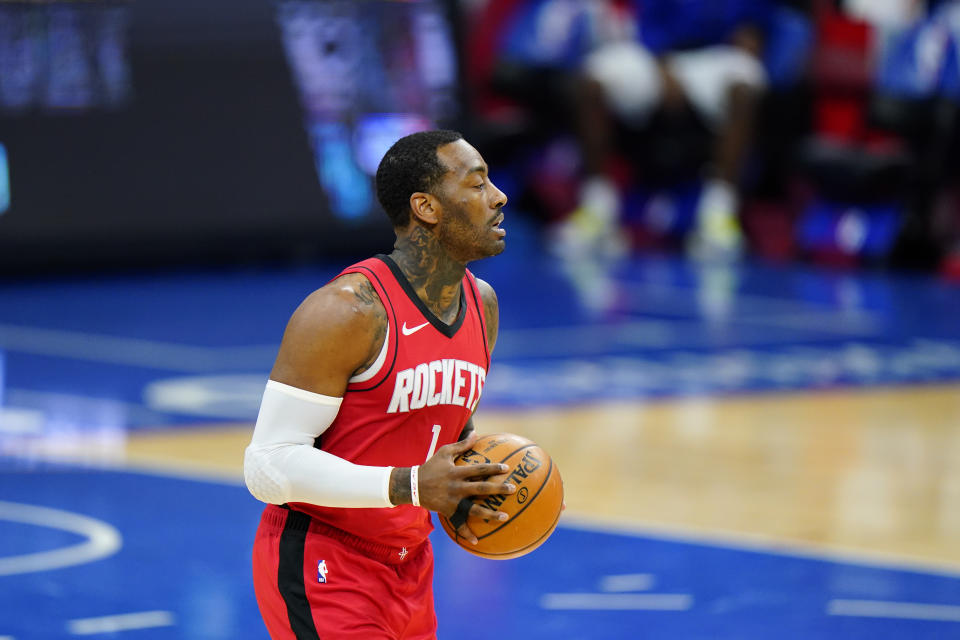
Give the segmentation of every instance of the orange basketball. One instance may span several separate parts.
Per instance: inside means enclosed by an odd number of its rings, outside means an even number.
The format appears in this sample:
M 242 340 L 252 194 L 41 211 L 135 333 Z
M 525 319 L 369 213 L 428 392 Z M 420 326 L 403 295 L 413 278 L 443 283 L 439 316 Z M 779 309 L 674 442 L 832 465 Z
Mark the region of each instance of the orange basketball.
M 507 473 L 489 477 L 493 481 L 507 481 L 517 486 L 516 493 L 505 495 L 476 496 L 473 502 L 507 513 L 510 517 L 504 522 L 468 516 L 467 523 L 478 539 L 478 545 L 473 545 L 459 537 L 446 515 L 438 514 L 441 524 L 448 535 L 462 547 L 475 555 L 491 559 L 508 559 L 525 555 L 540 546 L 556 528 L 563 505 L 563 485 L 559 471 L 549 455 L 532 441 L 513 434 L 493 434 L 480 437 L 470 449 L 460 455 L 454 462 L 458 465 L 493 463 L 505 463 L 511 468 Z

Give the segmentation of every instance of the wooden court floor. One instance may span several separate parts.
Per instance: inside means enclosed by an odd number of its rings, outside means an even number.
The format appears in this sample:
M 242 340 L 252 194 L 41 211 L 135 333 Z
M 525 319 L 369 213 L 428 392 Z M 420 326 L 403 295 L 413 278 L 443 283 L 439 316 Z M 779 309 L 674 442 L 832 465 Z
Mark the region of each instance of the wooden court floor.
M 705 397 L 517 411 L 478 411 L 476 422 L 481 433 L 512 432 L 532 438 L 552 454 L 564 477 L 568 520 L 694 536 L 738 544 L 761 544 L 767 548 L 848 554 L 911 566 L 960 570 L 960 388 L 960 384 Z M 253 426 L 243 423 L 132 432 L 118 462 L 135 468 L 213 477 L 242 482 L 242 456 Z

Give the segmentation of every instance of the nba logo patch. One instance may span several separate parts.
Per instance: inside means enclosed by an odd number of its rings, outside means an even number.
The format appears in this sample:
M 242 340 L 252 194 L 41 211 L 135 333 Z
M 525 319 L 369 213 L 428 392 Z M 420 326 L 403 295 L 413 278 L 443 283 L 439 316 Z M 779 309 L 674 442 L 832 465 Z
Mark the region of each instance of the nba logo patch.
M 318 583 L 326 583 L 328 570 L 325 560 L 321 560 L 318 564 Z

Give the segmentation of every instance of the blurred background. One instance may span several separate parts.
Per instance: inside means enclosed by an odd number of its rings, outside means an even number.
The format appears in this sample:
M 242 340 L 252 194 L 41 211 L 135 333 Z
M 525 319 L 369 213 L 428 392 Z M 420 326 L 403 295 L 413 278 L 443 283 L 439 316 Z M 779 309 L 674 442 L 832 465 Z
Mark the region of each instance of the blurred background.
M 373 174 L 384 152 L 398 137 L 427 128 L 457 128 L 485 156 L 494 182 L 508 195 L 506 253 L 469 266 L 498 290 L 502 327 L 477 422 L 479 431 L 526 434 L 551 452 L 565 479 L 567 510 L 554 536 L 536 552 L 508 563 L 478 560 L 435 533 L 439 637 L 484 638 L 493 632 L 535 638 L 960 638 L 960 80 L 960 0 L 135 0 L 1 1 L 0 11 L 0 640 L 94 636 L 153 638 L 264 638 L 250 582 L 249 555 L 261 506 L 242 487 L 241 460 L 284 326 L 297 303 L 352 262 L 391 249 L 394 235 L 374 196 Z
M 514 202 L 512 209 L 559 253 L 604 255 L 655 249 L 723 259 L 750 257 L 831 265 L 922 269 L 956 281 L 960 231 L 956 198 L 959 11 L 953 2 L 790 0 L 635 0 L 473 0 L 458 2 L 249 2 L 236 3 L 4 2 L 0 10 L 0 266 L 6 273 L 166 264 L 313 260 L 335 254 L 365 255 L 391 239 L 372 193 L 371 176 L 381 155 L 396 137 L 430 126 L 458 127 L 488 158 Z

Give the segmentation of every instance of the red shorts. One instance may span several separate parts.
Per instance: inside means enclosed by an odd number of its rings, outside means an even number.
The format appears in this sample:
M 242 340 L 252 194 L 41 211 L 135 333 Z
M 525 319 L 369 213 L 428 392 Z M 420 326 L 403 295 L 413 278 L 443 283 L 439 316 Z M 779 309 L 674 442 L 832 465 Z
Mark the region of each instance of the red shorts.
M 254 543 L 253 554 L 253 577 L 257 602 L 270 635 L 275 640 L 330 639 L 407 640 L 436 638 L 436 622 L 432 589 L 433 556 L 429 539 L 415 549 L 394 548 L 372 543 L 321 523 L 300 512 L 269 504 L 264 510 Z

